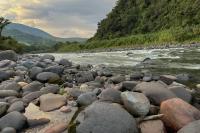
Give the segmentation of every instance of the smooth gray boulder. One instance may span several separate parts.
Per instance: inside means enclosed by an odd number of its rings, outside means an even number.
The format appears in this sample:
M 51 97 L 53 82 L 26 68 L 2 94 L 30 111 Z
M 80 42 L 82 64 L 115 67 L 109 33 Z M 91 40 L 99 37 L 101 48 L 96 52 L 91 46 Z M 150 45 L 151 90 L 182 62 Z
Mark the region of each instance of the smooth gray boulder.
M 27 120 L 25 116 L 20 113 L 16 111 L 9 113 L 6 115 L 0 118 L 0 129 L 3 129 L 7 127 L 11 127 L 17 130 L 21 130 L 25 125 Z
M 126 91 L 126 92 L 121 93 L 121 97 L 124 105 L 125 107 L 129 112 L 130 113 L 135 116 L 146 116 L 148 114 L 150 107 L 150 103 L 148 99 L 144 94 L 135 92 L 130 92 Z
M 2 133 L 16 133 L 16 130 L 14 128 L 10 127 L 8 127 L 4 128 L 1 132 Z
M 76 128 L 76 133 L 138 133 L 138 131 L 135 119 L 124 109 L 118 104 L 109 103 L 103 102 L 95 102 L 92 104 L 84 110 L 84 114 L 83 118 L 80 122 L 80 126 L 79 124 Z
M 138 84 L 135 88 L 135 90 L 141 92 L 147 96 L 150 101 L 153 105 L 160 105 L 161 103 L 162 102 L 169 99 L 174 98 L 177 96 L 167 88 L 167 85 L 160 81 L 155 82 L 155 81 L 152 82 L 143 82 Z
M 37 74 L 41 73 L 42 71 L 43 73 L 43 68 L 39 67 L 32 67 L 30 70 L 29 74 L 31 79 L 36 79 Z
M 12 104 L 10 106 L 7 111 L 9 113 L 14 111 L 23 112 L 25 109 L 24 103 L 21 101 L 17 101 Z
M 123 82 L 122 83 L 122 89 L 121 87 L 122 91 L 130 91 L 134 90 L 135 86 L 139 83 L 135 81 L 125 81 Z
M 38 91 L 44 86 L 43 84 L 37 81 L 34 81 L 29 84 L 23 87 L 22 89 L 24 93 L 28 93 Z
M 15 82 L 3 82 L 0 86 L 0 90 L 14 90 L 18 92 L 20 91 L 21 87 L 20 85 Z
M 62 59 L 58 62 L 60 66 L 61 65 L 62 65 L 66 67 L 71 67 L 72 65 L 72 63 L 66 59 Z
M 58 74 L 50 72 L 41 72 L 43 73 L 39 73 L 36 77 L 37 80 L 41 82 L 45 82 L 52 83 L 59 82 L 60 80 L 60 78 Z
M 84 93 L 79 96 L 77 100 L 77 103 L 82 106 L 87 106 L 91 104 L 98 99 L 97 98 L 97 97 L 95 93 L 91 92 L 86 92 L 88 93 Z
M 121 103 L 121 95 L 120 97 L 121 93 L 121 92 L 115 89 L 109 88 L 108 88 L 104 90 L 99 94 L 101 95 L 98 96 L 101 101 L 107 101 L 115 103 Z
M 56 58 L 52 55 L 50 55 L 46 54 L 46 55 L 41 56 L 41 60 L 43 60 L 48 59 L 54 61 L 55 59 Z
M 59 75 L 61 75 L 63 73 L 64 69 L 64 67 L 63 66 L 55 65 L 53 66 L 51 66 L 44 69 L 45 72 L 50 72 L 55 73 Z
M 5 98 L 6 97 L 13 96 L 18 97 L 19 95 L 19 93 L 17 91 L 13 90 L 0 90 L 0 98 Z
M 200 120 L 196 120 L 198 121 L 194 121 L 188 124 L 179 130 L 177 133 L 199 133 L 200 131 Z
M 0 54 L 0 62 L 2 60 L 6 60 L 17 61 L 18 59 L 18 55 L 12 50 L 8 50 L 4 51 L 1 51 Z

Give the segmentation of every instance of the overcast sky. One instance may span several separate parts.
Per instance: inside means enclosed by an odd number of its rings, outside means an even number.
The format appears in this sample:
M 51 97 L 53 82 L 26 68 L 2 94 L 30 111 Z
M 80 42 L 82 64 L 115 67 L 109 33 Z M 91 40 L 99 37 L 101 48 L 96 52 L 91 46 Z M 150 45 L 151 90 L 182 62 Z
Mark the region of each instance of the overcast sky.
M 9 19 L 13 22 L 21 23 L 24 24 L 41 29 L 48 32 L 53 35 L 60 37 L 89 37 L 93 36 L 97 28 L 97 24 L 101 19 L 105 18 L 106 14 L 110 12 L 115 5 L 117 0 L 0 0 L 0 11 L 3 16 Z

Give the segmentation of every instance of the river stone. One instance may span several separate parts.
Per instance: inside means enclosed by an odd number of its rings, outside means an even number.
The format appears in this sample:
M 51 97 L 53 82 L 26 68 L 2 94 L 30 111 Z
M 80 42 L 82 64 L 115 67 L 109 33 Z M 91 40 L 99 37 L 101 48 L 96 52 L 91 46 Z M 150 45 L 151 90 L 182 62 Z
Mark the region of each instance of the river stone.
M 43 95 L 43 92 L 41 91 L 34 91 L 36 92 L 32 92 L 26 95 L 22 98 L 23 100 L 23 102 L 27 103 L 27 104 L 38 98 L 42 95 Z
M 8 127 L 4 128 L 1 132 L 2 133 L 16 133 L 16 130 L 14 128 L 10 127 Z
M 2 116 L 7 110 L 9 106 L 9 104 L 5 102 L 0 102 L 0 116 Z
M 1 61 L 0 62 L 0 68 L 6 68 L 7 67 L 12 68 L 16 66 L 16 62 L 9 60 L 3 60 Z
M 7 80 L 12 76 L 10 74 L 4 71 L 0 71 L 0 82 L 6 80 Z
M 177 97 L 180 98 L 185 101 L 189 103 L 191 102 L 192 98 L 192 96 L 190 92 L 186 90 L 187 89 L 182 86 L 172 86 L 167 88 L 174 93 L 174 95 L 175 93 Z
M 109 88 L 104 90 L 103 90 L 99 96 L 98 96 L 101 101 L 109 101 L 115 103 L 121 103 L 121 95 L 120 97 L 121 93 L 121 92 L 115 89 Z
M 0 90 L 0 98 L 5 98 L 6 97 L 13 96 L 18 97 L 19 95 L 19 93 L 17 91 L 13 90 Z
M 72 65 L 72 63 L 66 59 L 62 59 L 57 63 L 60 65 L 62 65 L 66 67 L 71 67 Z
M 15 82 L 5 82 L 1 85 L 0 86 L 0 90 L 14 90 L 18 92 L 19 92 L 21 88 L 22 87 Z
M 177 133 L 199 133 L 200 129 L 200 120 L 198 120 L 193 122 L 192 122 L 180 129 Z
M 112 83 L 117 84 L 122 82 L 125 81 L 125 77 L 120 75 L 116 75 L 118 76 L 114 76 L 109 79 Z
M 16 111 L 9 113 L 6 115 L 0 118 L 0 129 L 3 129 L 7 127 L 11 127 L 17 130 L 21 130 L 25 125 L 26 121 L 26 117 L 20 113 Z
M 50 94 L 47 94 L 40 96 L 40 110 L 47 112 L 50 111 L 57 109 L 61 107 L 67 103 L 67 99 L 63 96 L 62 95 L 54 94 L 48 93 Z
M 188 74 L 179 74 L 175 77 L 177 78 L 176 81 L 180 83 L 184 83 L 189 81 L 191 78 L 192 77 Z
M 127 92 L 129 91 L 121 93 L 121 97 L 125 107 L 129 112 L 135 116 L 146 116 L 148 114 L 150 107 L 150 103 L 148 99 L 144 94 L 135 92 Z
M 41 88 L 40 92 L 41 91 L 44 92 L 46 94 L 50 93 L 54 93 L 54 94 L 59 92 L 59 86 L 57 85 L 52 84 L 50 85 L 49 85 L 45 87 Z
M 134 80 L 132 81 L 136 80 L 139 80 L 143 78 L 144 74 L 140 72 L 135 72 L 130 75 L 130 80 Z
M 191 105 L 181 99 L 177 98 L 172 98 L 174 99 L 165 100 L 167 101 L 162 102 L 160 109 L 160 113 L 165 115 L 162 117 L 162 121 L 166 124 L 165 125 L 169 127 L 175 131 L 177 131 L 182 128 L 189 123 L 200 119 L 200 111 Z
M 44 72 L 45 71 L 46 72 L 50 72 L 55 73 L 59 75 L 61 75 L 63 73 L 64 69 L 64 67 L 62 66 L 54 65 L 56 66 L 52 66 L 45 68 Z
M 37 81 L 34 81 L 29 84 L 23 87 L 22 89 L 24 93 L 26 92 L 30 92 L 39 91 L 44 85 L 41 83 Z
M 38 119 L 28 119 L 27 122 L 28 126 L 32 128 L 38 126 L 45 125 L 43 124 L 48 124 L 50 121 L 50 119 L 45 118 L 42 118 Z
M 17 101 L 12 104 L 10 106 L 7 111 L 9 113 L 14 111 L 23 112 L 25 110 L 24 103 L 21 101 Z
M 139 124 L 140 129 L 141 133 L 167 133 L 164 125 L 162 121 L 160 120 L 151 120 L 149 121 L 145 121 Z
M 18 59 L 18 55 L 12 50 L 8 50 L 0 52 L 0 62 L 2 60 L 6 60 L 17 61 Z
M 30 70 L 29 74 L 31 79 L 36 79 L 37 74 L 41 73 L 42 71 L 43 73 L 43 69 L 40 67 L 32 67 Z
M 86 92 L 88 93 L 84 93 L 79 96 L 77 100 L 77 103 L 82 106 L 87 106 L 91 104 L 98 99 L 97 98 L 97 97 L 95 93 L 91 92 Z
M 77 74 L 76 74 L 75 78 L 77 83 L 83 83 L 87 82 L 94 81 L 94 78 L 93 73 L 88 71 L 89 72 L 86 71 L 84 72 L 80 72 Z
M 137 90 L 135 91 L 140 91 L 147 96 L 151 103 L 155 105 L 160 105 L 161 103 L 162 102 L 168 99 L 174 98 L 177 96 L 174 93 L 169 90 L 165 84 L 159 81 L 157 82 L 153 81 L 151 82 L 143 82 L 138 84 L 135 89 Z
M 135 119 L 124 109 L 118 104 L 109 103 L 101 102 L 95 102 L 84 110 L 84 118 L 82 122 L 76 128 L 76 133 L 138 133 L 138 131 Z
M 135 81 L 125 81 L 123 82 L 122 83 L 122 91 L 130 91 L 134 90 L 134 87 L 139 83 Z
M 41 60 L 49 59 L 50 60 L 54 61 L 55 59 L 56 58 L 52 55 L 45 54 L 47 55 L 43 55 L 41 58 Z
M 45 82 L 52 83 L 59 82 L 60 80 L 60 78 L 58 74 L 50 72 L 41 72 L 43 73 L 39 73 L 36 77 L 37 80 L 41 82 Z
M 177 80 L 178 79 L 174 76 L 170 75 L 161 75 L 160 78 L 160 80 L 167 84 L 168 85 L 172 84 L 173 82 Z

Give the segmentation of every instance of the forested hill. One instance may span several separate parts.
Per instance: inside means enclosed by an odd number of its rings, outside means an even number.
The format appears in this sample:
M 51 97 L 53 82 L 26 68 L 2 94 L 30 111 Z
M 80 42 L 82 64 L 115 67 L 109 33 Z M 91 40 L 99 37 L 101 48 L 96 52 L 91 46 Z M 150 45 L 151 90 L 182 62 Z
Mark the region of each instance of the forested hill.
M 193 29 L 199 29 L 200 25 L 200 0 L 118 0 L 116 7 L 112 11 L 112 12 L 108 14 L 106 18 L 99 23 L 97 32 L 92 40 L 104 39 L 108 39 L 125 36 L 130 35 L 141 34 L 155 32 L 164 30 L 168 29 L 179 28 L 185 28 L 196 27 Z M 191 31 L 194 32 L 196 31 Z

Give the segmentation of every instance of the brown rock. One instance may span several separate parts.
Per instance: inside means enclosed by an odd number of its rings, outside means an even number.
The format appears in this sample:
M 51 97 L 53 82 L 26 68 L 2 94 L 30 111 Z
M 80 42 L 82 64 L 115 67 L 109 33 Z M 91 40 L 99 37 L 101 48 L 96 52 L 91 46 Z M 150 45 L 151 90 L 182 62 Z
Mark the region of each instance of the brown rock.
M 59 124 L 58 124 L 47 129 L 44 133 L 61 133 L 66 130 L 68 126 L 67 125 L 66 123 L 61 123 Z
M 200 111 L 191 105 L 187 103 L 181 99 L 177 98 L 173 98 L 165 101 L 161 104 L 160 110 L 161 114 L 164 114 L 164 117 L 162 119 L 166 125 L 167 126 L 176 131 L 180 129 L 189 123 L 193 121 L 198 120 L 200 119 Z
M 166 130 L 164 125 L 162 121 L 160 120 L 149 120 L 151 121 L 147 121 L 140 123 L 139 127 L 141 132 L 142 133 L 166 133 Z

